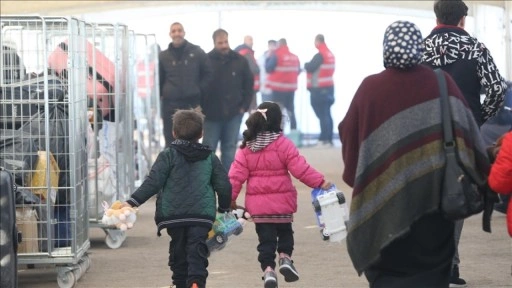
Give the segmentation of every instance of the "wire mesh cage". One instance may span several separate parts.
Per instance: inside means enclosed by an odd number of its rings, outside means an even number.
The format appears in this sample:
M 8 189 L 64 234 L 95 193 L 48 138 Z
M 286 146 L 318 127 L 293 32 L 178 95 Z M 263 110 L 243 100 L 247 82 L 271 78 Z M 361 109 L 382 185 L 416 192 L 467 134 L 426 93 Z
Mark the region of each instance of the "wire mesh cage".
M 149 169 L 153 163 L 155 155 L 162 150 L 163 146 L 161 142 L 162 136 L 162 126 L 160 114 L 158 63 L 158 55 L 160 51 L 154 34 L 135 34 L 133 50 L 136 58 L 131 70 L 134 74 L 132 85 L 132 91 L 134 91 L 134 110 L 136 129 L 135 137 L 136 139 L 136 179 L 135 185 L 139 186 L 147 174 Z
M 129 54 L 130 40 L 127 26 L 120 24 L 93 24 L 94 28 L 87 38 L 87 46 L 89 57 L 88 62 L 90 69 L 88 84 L 90 127 L 88 131 L 89 136 L 88 165 L 89 202 L 90 226 L 102 228 L 106 234 L 106 245 L 113 249 L 120 247 L 126 238 L 125 232 L 114 226 L 103 224 L 102 219 L 104 212 L 104 202 L 111 204 L 115 201 L 123 201 L 128 199 L 134 189 L 134 151 L 133 132 L 134 128 L 133 109 L 133 95 L 130 91 Z
M 18 264 L 34 267 L 39 264 L 55 264 L 58 272 L 57 281 L 60 287 L 72 287 L 91 265 L 87 253 L 90 246 L 88 231 L 87 186 L 87 166 L 86 135 L 87 119 L 86 70 L 86 22 L 70 17 L 2 16 L 0 21 L 2 30 L 1 40 L 0 95 L 0 164 L 13 174 L 16 185 L 16 222 L 23 238 L 17 252 Z M 65 60 L 60 61 L 61 67 L 52 65 L 52 55 L 62 42 L 66 44 Z

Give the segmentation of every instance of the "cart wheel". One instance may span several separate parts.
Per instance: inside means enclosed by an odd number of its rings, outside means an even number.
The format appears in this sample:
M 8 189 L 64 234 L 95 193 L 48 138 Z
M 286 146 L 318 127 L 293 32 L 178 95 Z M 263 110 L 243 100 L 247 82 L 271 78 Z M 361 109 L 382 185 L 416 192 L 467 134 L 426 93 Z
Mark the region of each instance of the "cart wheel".
M 312 203 L 314 208 L 315 212 L 321 212 L 321 207 L 318 200 L 315 199 Z
M 338 201 L 340 205 L 345 203 L 346 201 L 344 196 L 342 192 L 337 192 L 336 195 L 338 199 Z
M 88 255 L 84 255 L 83 258 L 85 265 L 86 269 L 85 268 L 86 273 L 89 269 L 91 264 L 91 260 L 89 256 Z
M 324 233 L 324 229 L 322 228 L 320 231 L 320 232 L 322 236 L 322 240 L 327 241 L 325 240 L 329 240 L 330 237 Z
M 106 239 L 105 237 L 105 242 L 108 247 L 112 249 L 115 249 L 120 248 L 124 240 L 122 236 L 120 235 L 115 235 L 107 234 Z
M 58 273 L 57 278 L 58 286 L 61 288 L 70 288 L 74 287 L 77 281 L 77 279 L 73 271 L 71 270 L 66 270 L 68 271 Z

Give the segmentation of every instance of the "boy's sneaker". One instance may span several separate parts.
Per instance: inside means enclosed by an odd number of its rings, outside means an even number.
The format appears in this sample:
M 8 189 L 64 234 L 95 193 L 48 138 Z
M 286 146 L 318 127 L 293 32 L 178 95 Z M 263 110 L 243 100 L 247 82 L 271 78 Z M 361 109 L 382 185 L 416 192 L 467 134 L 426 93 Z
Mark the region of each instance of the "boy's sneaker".
M 460 279 L 459 269 L 458 265 L 454 265 L 452 268 L 452 270 L 450 278 L 450 282 L 449 287 L 452 288 L 463 288 L 467 287 L 467 284 L 465 280 L 461 278 Z
M 279 271 L 284 277 L 286 282 L 294 282 L 298 280 L 299 280 L 299 275 L 295 268 L 291 259 L 287 257 L 281 257 L 279 260 L 279 264 L 280 266 Z
M 264 276 L 262 278 L 264 281 L 264 288 L 277 288 L 277 277 L 276 273 L 272 270 L 268 270 L 264 272 Z

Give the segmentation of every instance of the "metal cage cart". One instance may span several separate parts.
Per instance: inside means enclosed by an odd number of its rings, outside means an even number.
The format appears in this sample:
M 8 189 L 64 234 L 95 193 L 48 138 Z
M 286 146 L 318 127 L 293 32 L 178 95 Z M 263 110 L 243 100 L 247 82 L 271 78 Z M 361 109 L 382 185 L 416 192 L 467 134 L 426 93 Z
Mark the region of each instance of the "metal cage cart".
M 18 267 L 25 265 L 29 268 L 52 265 L 57 268 L 57 280 L 59 287 L 73 287 L 90 266 L 90 260 L 87 254 L 90 245 L 88 231 L 87 188 L 86 129 L 87 125 L 86 64 L 86 23 L 78 19 L 66 17 L 10 16 L 2 16 L 0 21 L 2 30 L 1 41 L 2 45 L 0 74 L 0 165 L 13 173 L 16 186 L 16 224 L 23 237 L 18 249 Z M 55 49 L 64 42 L 66 47 L 66 52 L 53 59 Z M 60 66 L 51 64 L 53 60 L 60 62 Z
M 127 26 L 120 24 L 93 24 L 94 28 L 88 36 L 87 47 L 89 55 L 88 62 L 90 66 L 88 95 L 91 100 L 89 111 L 91 125 L 88 129 L 89 138 L 88 157 L 88 183 L 90 227 L 102 228 L 106 235 L 105 242 L 109 248 L 116 249 L 120 247 L 126 238 L 126 232 L 116 227 L 103 224 L 102 220 L 104 212 L 103 203 L 107 202 L 110 206 L 115 200 L 126 201 L 134 190 L 134 145 L 132 132 L 134 128 L 133 109 L 133 96 L 129 88 L 129 38 Z
M 160 139 L 163 139 L 162 135 L 162 126 L 160 114 L 159 80 L 158 69 L 158 55 L 160 51 L 154 34 L 134 34 L 134 43 L 135 59 L 132 70 L 134 74 L 134 81 L 132 81 L 134 94 L 134 110 L 136 125 L 135 137 L 137 141 L 136 151 L 137 169 L 135 186 L 139 186 L 148 172 L 152 164 L 157 153 L 161 151 L 163 147 Z

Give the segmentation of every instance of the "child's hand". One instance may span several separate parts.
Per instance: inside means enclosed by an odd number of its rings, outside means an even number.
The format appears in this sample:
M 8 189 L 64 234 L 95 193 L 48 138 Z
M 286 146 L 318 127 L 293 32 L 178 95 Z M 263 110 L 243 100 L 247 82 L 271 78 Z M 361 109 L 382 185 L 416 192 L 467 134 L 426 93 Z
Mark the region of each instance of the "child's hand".
M 329 181 L 328 180 L 324 180 L 324 181 L 321 186 L 321 187 L 323 190 L 327 190 L 330 189 L 333 184 Z
M 121 208 L 127 207 L 132 208 L 132 206 L 127 202 L 123 202 Z
M 229 207 L 233 210 L 236 210 L 237 208 L 237 206 L 236 201 L 231 201 L 231 206 Z

